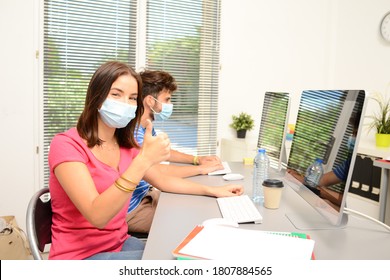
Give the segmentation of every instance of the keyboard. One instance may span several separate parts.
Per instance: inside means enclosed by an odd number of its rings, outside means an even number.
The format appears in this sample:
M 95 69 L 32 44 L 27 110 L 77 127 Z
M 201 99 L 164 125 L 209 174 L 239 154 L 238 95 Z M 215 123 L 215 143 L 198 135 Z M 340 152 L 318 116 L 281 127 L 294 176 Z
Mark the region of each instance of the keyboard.
M 262 223 L 263 218 L 251 199 L 250 199 L 248 195 L 240 195 L 242 196 L 225 197 L 221 198 L 217 198 L 217 202 L 221 212 L 223 218 L 229 219 L 238 223 L 248 223 L 252 222 L 257 223 Z
M 222 175 L 227 174 L 232 172 L 230 167 L 228 163 L 229 162 L 222 162 L 223 168 L 223 169 L 208 173 L 208 175 Z

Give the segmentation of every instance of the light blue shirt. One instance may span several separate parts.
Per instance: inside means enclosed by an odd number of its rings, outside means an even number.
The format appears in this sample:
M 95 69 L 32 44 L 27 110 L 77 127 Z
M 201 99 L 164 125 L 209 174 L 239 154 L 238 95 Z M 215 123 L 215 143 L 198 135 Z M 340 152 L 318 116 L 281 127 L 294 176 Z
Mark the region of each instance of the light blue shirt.
M 336 176 L 342 181 L 345 182 L 347 179 L 348 174 L 351 161 L 351 159 L 350 157 L 341 164 L 333 168 L 333 171 Z
M 151 186 L 147 181 L 141 180 L 134 191 L 127 211 L 129 213 L 135 209 L 137 207 L 138 207 L 141 201 L 147 194 Z M 137 130 L 134 131 L 134 136 L 139 145 L 142 146 L 144 140 L 144 136 L 145 132 L 146 129 L 141 126 L 139 126 Z M 157 135 L 153 127 L 152 132 L 152 136 L 156 136 Z

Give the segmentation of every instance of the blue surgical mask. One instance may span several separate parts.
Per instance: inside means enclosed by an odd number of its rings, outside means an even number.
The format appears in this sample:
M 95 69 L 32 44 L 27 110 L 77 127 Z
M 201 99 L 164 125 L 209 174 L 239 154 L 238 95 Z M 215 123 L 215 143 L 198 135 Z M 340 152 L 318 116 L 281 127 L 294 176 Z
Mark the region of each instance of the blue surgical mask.
M 137 109 L 137 106 L 114 100 L 107 98 L 103 103 L 100 109 L 98 110 L 103 121 L 107 125 L 114 128 L 121 128 L 126 127 L 133 118 L 135 118 L 135 114 Z
M 348 149 L 349 151 L 353 151 L 355 145 L 356 137 L 352 136 L 350 136 L 348 140 Z
M 162 109 L 160 113 L 155 112 L 152 107 L 151 110 L 153 111 L 155 120 L 160 121 L 164 121 L 168 119 L 171 115 L 173 110 L 173 104 L 163 103 L 159 101 L 155 98 L 153 97 L 156 101 L 162 104 Z

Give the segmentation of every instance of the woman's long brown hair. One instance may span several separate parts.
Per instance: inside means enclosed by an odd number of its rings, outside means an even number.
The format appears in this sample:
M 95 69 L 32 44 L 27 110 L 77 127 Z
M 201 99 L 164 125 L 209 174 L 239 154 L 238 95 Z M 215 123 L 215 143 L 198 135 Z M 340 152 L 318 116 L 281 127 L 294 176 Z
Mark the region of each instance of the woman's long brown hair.
M 87 141 L 87 145 L 91 148 L 97 145 L 101 145 L 103 141 L 98 136 L 98 110 L 102 105 L 108 95 L 112 85 L 117 79 L 119 77 L 123 75 L 130 75 L 137 80 L 138 88 L 137 107 L 136 116 L 125 128 L 116 129 L 115 133 L 116 139 L 120 147 L 132 148 L 133 147 L 139 147 L 134 137 L 134 133 L 135 127 L 139 125 L 144 108 L 143 109 L 142 96 L 142 81 L 139 75 L 129 66 L 124 63 L 116 61 L 110 61 L 100 66 L 96 71 L 92 77 L 89 84 L 86 96 L 84 109 L 79 118 L 77 125 L 77 130 L 80 136 Z

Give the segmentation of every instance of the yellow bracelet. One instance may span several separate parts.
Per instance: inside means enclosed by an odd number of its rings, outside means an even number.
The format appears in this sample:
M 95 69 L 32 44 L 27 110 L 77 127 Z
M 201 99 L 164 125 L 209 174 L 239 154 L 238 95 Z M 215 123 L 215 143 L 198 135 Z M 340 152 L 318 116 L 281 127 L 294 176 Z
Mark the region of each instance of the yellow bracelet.
M 193 161 L 193 165 L 198 165 L 199 164 L 198 161 L 198 156 L 194 156 Z
M 127 182 L 135 185 L 136 187 L 138 184 L 131 180 L 124 177 L 125 176 L 120 176 L 121 179 Z
M 115 181 L 114 183 L 116 187 L 120 190 L 126 192 L 130 192 L 126 189 L 128 188 L 125 188 L 121 185 Z
M 115 181 L 115 183 L 114 183 L 117 188 L 125 192 L 128 192 L 129 193 L 134 191 L 136 187 L 130 188 L 128 188 L 120 184 L 119 182 Z

